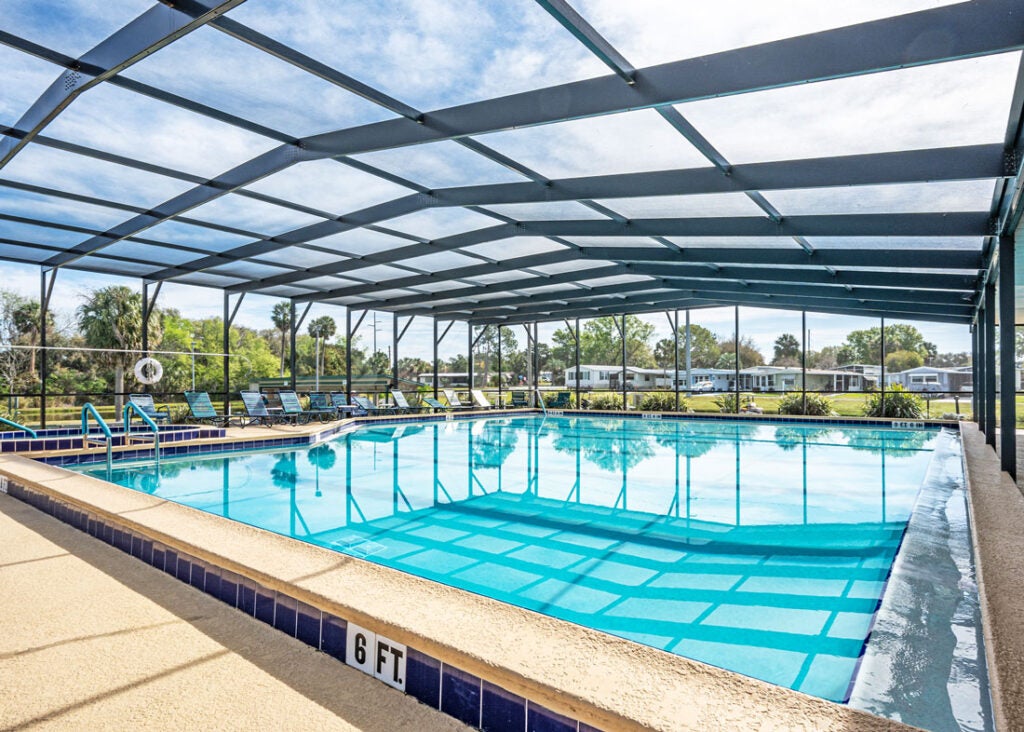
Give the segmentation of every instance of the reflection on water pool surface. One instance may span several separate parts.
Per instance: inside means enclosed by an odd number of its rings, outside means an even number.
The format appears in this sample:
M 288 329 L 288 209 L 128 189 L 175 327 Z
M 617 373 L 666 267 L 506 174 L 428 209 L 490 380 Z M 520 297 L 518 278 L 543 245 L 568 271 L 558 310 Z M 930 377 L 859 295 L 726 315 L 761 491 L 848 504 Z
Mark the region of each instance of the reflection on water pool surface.
M 115 467 L 114 482 L 177 502 L 828 699 L 845 700 L 889 572 L 938 440 L 952 439 L 939 431 L 726 421 L 693 421 L 525 416 L 365 427 L 312 447 L 166 460 L 160 464 Z M 104 468 L 82 469 L 103 478 Z

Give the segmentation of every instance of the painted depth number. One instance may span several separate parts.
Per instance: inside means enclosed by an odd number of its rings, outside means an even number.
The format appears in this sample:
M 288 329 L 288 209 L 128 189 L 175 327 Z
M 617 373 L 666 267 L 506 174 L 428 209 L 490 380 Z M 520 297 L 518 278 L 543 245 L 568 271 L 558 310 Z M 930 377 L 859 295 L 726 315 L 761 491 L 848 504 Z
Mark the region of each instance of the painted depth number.
M 405 692 L 407 651 L 406 646 L 396 642 L 349 622 L 347 626 L 346 651 L 346 663 L 401 691 Z

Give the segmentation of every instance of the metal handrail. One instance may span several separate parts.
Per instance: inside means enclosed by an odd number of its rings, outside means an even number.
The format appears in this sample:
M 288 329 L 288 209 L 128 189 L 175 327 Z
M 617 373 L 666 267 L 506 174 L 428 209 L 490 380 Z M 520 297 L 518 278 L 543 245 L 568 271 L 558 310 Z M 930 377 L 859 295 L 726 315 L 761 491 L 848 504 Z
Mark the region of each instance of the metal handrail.
M 154 420 L 139 407 L 136 403 L 130 401 L 125 404 L 123 411 L 123 420 L 126 445 L 130 438 L 132 413 L 138 415 L 141 419 L 149 428 L 153 434 L 154 454 L 157 465 L 159 465 L 160 456 L 159 429 Z
M 534 389 L 537 398 L 543 411 L 544 416 L 547 417 L 547 411 L 545 402 L 543 396 L 543 394 L 539 388 Z
M 112 473 L 112 448 L 113 436 L 109 427 L 93 405 L 88 402 L 82 406 L 81 415 L 81 423 L 83 442 L 83 448 L 88 448 L 90 439 L 88 427 L 89 417 L 91 416 L 96 422 L 105 437 L 106 447 L 106 455 L 107 477 L 109 481 Z
M 38 434 L 32 429 L 26 426 L 5 418 L 0 417 L 0 423 L 6 424 L 15 428 L 18 430 L 26 432 L 32 439 L 38 439 Z

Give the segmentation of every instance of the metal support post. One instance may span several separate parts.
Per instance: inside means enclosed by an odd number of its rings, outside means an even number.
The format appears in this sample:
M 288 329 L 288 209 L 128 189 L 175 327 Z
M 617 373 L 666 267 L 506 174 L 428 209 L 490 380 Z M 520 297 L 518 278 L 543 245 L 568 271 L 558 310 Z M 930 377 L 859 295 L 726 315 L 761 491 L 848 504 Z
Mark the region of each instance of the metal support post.
M 978 424 L 980 411 L 978 395 L 979 395 L 980 374 L 979 367 L 981 363 L 981 348 L 980 337 L 981 329 L 979 326 L 980 321 L 977 319 L 971 324 L 972 347 L 972 387 L 971 391 L 972 419 Z
M 735 391 L 735 406 L 737 415 L 740 410 L 740 358 L 739 343 L 740 339 L 739 330 L 739 317 L 738 306 L 734 306 L 734 352 L 735 356 L 734 373 L 735 381 L 734 385 Z
M 289 330 L 289 362 L 290 386 L 294 391 L 296 383 L 297 360 L 296 343 L 296 334 L 298 326 L 296 316 L 296 304 L 294 300 L 289 300 L 289 315 L 290 319 Z
M 984 305 L 984 290 L 982 296 L 982 305 L 978 312 L 978 323 L 976 324 L 978 347 L 977 379 L 974 389 L 977 405 L 975 415 L 975 420 L 979 426 L 979 430 L 984 434 L 987 422 L 986 417 L 987 401 L 985 397 L 986 391 L 986 367 L 987 359 L 986 354 L 989 346 L 986 342 L 986 326 L 987 318 Z
M 675 411 L 680 412 L 680 399 L 678 379 L 679 369 L 679 312 L 677 308 L 674 312 L 673 329 L 674 354 L 672 382 L 675 396 Z
M 626 315 L 622 314 L 621 319 L 620 333 L 622 344 L 622 381 L 621 386 L 623 410 L 625 411 L 628 409 L 627 400 L 627 386 L 626 382 L 627 376 L 627 343 L 626 320 Z
M 575 348 L 574 350 L 576 382 L 576 409 L 582 408 L 581 402 L 580 367 L 580 321 L 578 317 L 575 320 Z
M 436 317 L 433 317 L 433 365 L 432 369 L 433 395 L 434 400 L 438 398 L 438 373 L 439 369 L 438 340 L 438 322 Z M 471 359 L 469 359 L 469 381 L 470 387 L 472 390 L 472 368 Z
M 230 343 L 230 326 L 231 322 L 230 309 L 230 295 L 227 291 L 223 291 L 223 339 L 222 343 L 223 363 L 223 410 L 226 415 L 230 405 L 230 365 L 229 361 Z
M 473 335 L 473 327 L 471 323 L 467 321 L 467 355 L 468 377 L 469 386 L 471 390 L 475 388 L 474 342 Z M 438 391 L 437 368 L 435 366 L 434 391 L 434 398 L 437 399 L 438 395 Z
M 987 443 L 995 448 L 996 442 L 996 357 L 995 320 L 996 310 L 995 283 L 994 278 L 985 285 L 985 343 L 986 343 L 984 368 L 985 372 L 985 392 L 983 396 L 985 403 L 985 420 L 984 431 Z
M 58 269 L 54 268 L 49 270 L 43 268 L 41 272 L 40 315 L 40 356 L 39 360 L 40 366 L 40 424 L 42 429 L 46 427 L 47 382 L 49 373 L 48 364 L 48 337 L 47 318 L 50 300 Z
M 503 404 L 502 375 L 502 327 L 500 324 L 496 326 L 497 330 L 497 368 L 498 374 L 497 378 L 498 388 L 498 402 Z
M 345 381 L 346 403 L 351 405 L 352 390 L 351 386 L 352 378 L 352 350 L 353 346 L 352 329 L 351 308 L 346 307 L 346 330 Z M 293 321 L 294 319 L 294 307 L 293 309 Z
M 886 415 L 886 403 L 885 396 L 886 392 L 885 383 L 885 362 L 886 348 L 885 325 L 885 319 L 883 316 L 880 320 L 880 369 L 881 411 L 881 416 Z
M 802 313 L 801 361 L 801 370 L 802 412 L 805 416 L 807 413 L 807 396 L 806 379 L 807 357 L 807 338 L 806 315 L 805 309 Z
M 393 352 L 392 375 L 393 388 L 398 388 L 398 378 L 399 372 L 398 368 L 399 352 L 399 342 L 401 337 L 399 333 L 398 322 L 398 314 L 393 312 Z M 411 317 L 406 327 L 413 321 Z
M 1016 481 L 1016 385 L 1015 300 L 1014 254 L 1015 242 L 1013 235 L 1006 235 L 999 238 L 999 270 L 1000 372 L 999 381 L 1000 403 L 1000 447 L 1001 469 Z

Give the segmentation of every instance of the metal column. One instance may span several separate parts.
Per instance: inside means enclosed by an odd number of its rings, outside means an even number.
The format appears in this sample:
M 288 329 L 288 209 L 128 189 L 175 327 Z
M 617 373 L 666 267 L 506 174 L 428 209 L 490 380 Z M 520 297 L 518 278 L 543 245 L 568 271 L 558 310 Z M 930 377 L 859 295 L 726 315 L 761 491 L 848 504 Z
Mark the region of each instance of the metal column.
M 885 319 L 883 316 L 880 320 L 880 374 L 881 406 L 881 416 L 885 416 L 886 412 L 885 395 L 885 353 L 886 349 L 885 326 Z
M 627 343 L 626 316 L 624 313 L 621 317 L 621 325 L 620 332 L 622 344 L 622 381 L 621 385 L 622 399 L 622 409 L 627 411 L 627 386 L 626 382 L 627 378 Z
M 740 359 L 739 343 L 740 339 L 739 332 L 739 317 L 738 306 L 734 306 L 734 351 L 735 357 L 734 372 L 735 384 L 734 382 L 735 404 L 735 408 L 737 415 L 740 410 Z
M 438 373 L 439 369 L 438 340 L 438 322 L 436 316 L 433 319 L 433 360 L 432 373 L 433 398 L 438 399 Z M 471 358 L 468 358 L 469 370 L 469 378 L 468 382 L 471 390 L 473 388 L 472 381 L 472 365 Z
M 673 376 L 672 380 L 675 396 L 675 411 L 680 412 L 680 399 L 678 379 L 679 367 L 679 312 L 677 308 L 674 312 L 673 331 L 674 354 L 673 367 Z
M 980 349 L 978 320 L 976 319 L 970 327 L 971 336 L 972 358 L 971 362 L 972 368 L 972 384 L 971 395 L 972 419 L 977 423 L 979 419 L 978 391 L 979 377 Z
M 806 376 L 807 340 L 806 313 L 805 309 L 802 313 L 801 361 L 801 368 L 802 372 L 801 379 L 802 403 L 802 414 L 807 415 L 807 399 Z
M 575 362 L 576 384 L 576 409 L 582 408 L 580 397 L 580 322 L 578 317 L 575 321 Z
M 974 388 L 974 394 L 977 404 L 975 414 L 975 420 L 982 432 L 986 430 L 986 409 L 987 403 L 985 398 L 986 390 L 986 353 L 989 346 L 985 341 L 987 316 L 984 305 L 984 290 L 982 296 L 982 305 L 978 312 L 978 321 L 976 325 L 978 349 L 977 378 Z
M 473 325 L 467 320 L 467 349 L 468 381 L 471 390 L 475 388 L 474 342 L 473 333 Z M 438 385 L 437 379 L 435 377 L 434 386 L 434 398 L 437 399 Z
M 223 295 L 223 329 L 222 348 L 223 370 L 222 374 L 223 396 L 223 412 L 227 414 L 230 404 L 230 365 L 229 361 L 230 343 L 230 296 L 228 292 L 224 290 Z
M 346 403 L 351 405 L 352 388 L 351 390 L 352 372 L 352 348 L 353 344 L 352 335 L 351 308 L 346 307 L 346 342 L 345 369 L 346 378 L 345 382 L 346 398 Z M 294 323 L 294 305 L 292 311 L 292 318 Z
M 1015 311 L 1015 299 L 1014 255 L 1015 241 L 1013 235 L 1004 235 L 999 238 L 999 312 L 1000 330 L 999 334 L 1000 362 L 999 390 L 1000 394 L 1000 418 L 999 420 L 1001 469 L 1016 480 L 1016 416 Z
M 47 319 L 50 300 L 58 269 L 54 268 L 49 270 L 43 268 L 41 272 L 40 313 L 40 420 L 41 429 L 46 427 L 46 413 L 48 366 Z
M 985 402 L 984 415 L 984 431 L 987 443 L 995 447 L 996 415 L 996 397 L 995 320 L 995 314 L 996 302 L 994 281 L 990 280 L 985 286 L 985 358 L 983 366 L 985 373 L 985 390 L 982 396 Z

